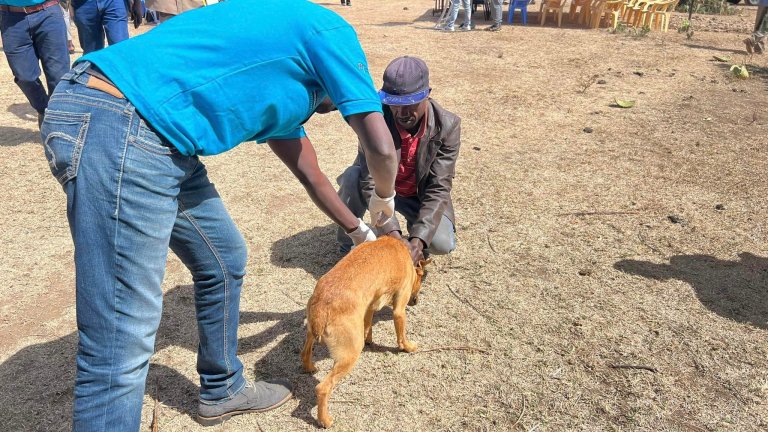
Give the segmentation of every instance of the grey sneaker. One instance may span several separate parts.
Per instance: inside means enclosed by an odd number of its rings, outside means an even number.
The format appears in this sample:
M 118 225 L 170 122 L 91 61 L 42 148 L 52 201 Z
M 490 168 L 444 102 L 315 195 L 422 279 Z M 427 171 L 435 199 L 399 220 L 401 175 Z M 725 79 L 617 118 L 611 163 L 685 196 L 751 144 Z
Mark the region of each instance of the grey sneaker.
M 499 23 L 494 23 L 493 25 L 485 29 L 488 31 L 494 32 L 502 30 L 501 29 L 501 24 Z
M 455 31 L 455 27 L 453 25 L 449 26 L 446 25 L 439 30 L 447 32 L 453 32 Z
M 465 24 L 462 24 L 459 29 L 461 31 L 470 31 L 475 29 L 475 25 L 471 23 L 469 25 Z
M 248 413 L 256 413 L 268 411 L 280 406 L 292 398 L 292 386 L 287 380 L 281 379 L 255 382 L 247 381 L 242 390 L 230 399 L 220 403 L 211 403 L 199 400 L 197 420 L 202 426 L 210 426 L 219 424 L 233 416 Z

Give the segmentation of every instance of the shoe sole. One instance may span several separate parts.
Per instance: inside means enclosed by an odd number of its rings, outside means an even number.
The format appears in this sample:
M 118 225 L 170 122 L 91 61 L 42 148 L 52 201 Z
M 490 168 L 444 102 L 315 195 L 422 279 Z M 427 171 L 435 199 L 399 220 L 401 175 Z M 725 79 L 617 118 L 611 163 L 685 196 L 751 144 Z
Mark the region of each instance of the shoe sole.
M 196 417 L 197 422 L 203 426 L 213 426 L 221 424 L 230 418 L 237 415 L 252 413 L 263 413 L 278 408 L 293 398 L 293 393 L 289 393 L 284 399 L 273 405 L 265 408 L 233 411 L 219 416 L 211 417 L 203 417 L 198 414 Z

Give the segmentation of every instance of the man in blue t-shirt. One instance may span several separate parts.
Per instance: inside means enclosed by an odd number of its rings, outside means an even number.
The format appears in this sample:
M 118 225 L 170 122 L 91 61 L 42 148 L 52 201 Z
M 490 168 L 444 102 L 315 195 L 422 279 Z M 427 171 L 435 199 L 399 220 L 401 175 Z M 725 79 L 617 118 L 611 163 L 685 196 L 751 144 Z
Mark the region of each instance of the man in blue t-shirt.
M 204 425 L 217 424 L 236 414 L 265 411 L 280 405 L 291 397 L 291 384 L 284 380 L 252 382 L 244 377 L 242 362 L 236 357 L 239 298 L 246 265 L 246 244 L 230 217 L 198 156 L 222 153 L 246 141 L 266 142 L 302 183 L 313 202 L 357 243 L 376 238 L 369 227 L 347 209 L 319 167 L 314 149 L 301 125 L 312 115 L 338 109 L 361 141 L 376 186 L 368 207 L 374 221 L 392 217 L 397 158 L 367 66 L 367 62 L 353 28 L 334 12 L 304 0 L 231 0 L 187 12 L 146 33 L 82 57 L 62 79 L 51 98 L 42 127 L 44 149 L 52 171 L 67 195 L 67 214 L 75 248 L 77 321 L 79 336 L 73 417 L 75 431 L 135 431 L 139 429 L 146 375 L 161 314 L 162 280 L 169 245 L 193 275 L 199 340 L 197 368 L 201 380 L 197 420 Z

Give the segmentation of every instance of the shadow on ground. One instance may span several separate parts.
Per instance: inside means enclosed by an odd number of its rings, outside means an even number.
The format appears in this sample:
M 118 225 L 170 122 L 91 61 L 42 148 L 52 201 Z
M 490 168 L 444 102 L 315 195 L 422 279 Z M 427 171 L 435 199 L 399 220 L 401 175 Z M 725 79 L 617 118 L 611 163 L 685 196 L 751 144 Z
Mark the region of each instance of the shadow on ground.
M 40 133 L 37 128 L 37 124 L 30 123 L 30 128 L 22 128 L 6 126 L 0 126 L 0 146 L 16 146 L 27 143 L 40 143 Z
M 296 268 L 303 269 L 316 280 L 328 271 L 341 257 L 336 239 L 336 224 L 331 224 L 321 227 L 316 227 L 277 241 L 273 245 L 271 249 L 271 261 L 273 265 L 283 268 Z
M 72 392 L 75 375 L 75 355 L 77 347 L 77 334 L 73 332 L 57 340 L 25 347 L 0 365 L 0 380 L 7 391 L 0 392 L 0 415 L 4 431 L 62 431 L 71 429 Z M 315 402 L 314 388 L 318 381 L 311 375 L 301 373 L 299 354 L 305 336 L 303 323 L 305 311 L 301 309 L 289 313 L 241 311 L 240 320 L 242 324 L 261 322 L 275 322 L 260 333 L 241 338 L 239 344 L 239 354 L 255 352 L 271 344 L 278 342 L 255 363 L 256 378 L 285 377 L 293 382 L 299 404 L 292 415 L 314 425 L 315 421 L 310 412 Z M 272 249 L 272 260 L 276 265 L 286 268 L 303 268 L 316 279 L 334 265 L 339 257 L 335 240 L 335 224 L 312 229 L 275 242 Z M 191 284 L 170 289 L 164 296 L 162 319 L 156 340 L 156 353 L 170 346 L 185 348 L 193 353 L 197 353 L 198 337 L 195 322 L 194 288 Z M 168 366 L 152 363 L 148 374 L 146 392 L 169 409 L 192 417 L 196 411 L 196 399 L 199 383 L 194 382 L 178 371 Z M 315 360 L 328 356 L 322 345 L 315 349 Z
M 738 322 L 745 323 L 768 330 L 768 259 L 748 253 L 740 253 L 738 261 L 728 261 L 705 255 L 680 255 L 671 257 L 669 264 L 659 264 L 645 261 L 625 260 L 615 263 L 615 268 L 626 273 L 662 281 L 676 279 L 690 284 L 694 289 L 698 298 L 704 306 L 721 316 Z
M 742 48 L 723 48 L 704 45 L 686 43 L 682 45 L 690 48 L 699 49 L 710 51 L 726 52 L 742 56 L 747 54 L 743 47 L 743 43 L 741 46 Z
M 37 122 L 37 113 L 32 107 L 29 103 L 17 103 L 9 105 L 8 111 L 20 119 L 25 120 L 32 122 Z

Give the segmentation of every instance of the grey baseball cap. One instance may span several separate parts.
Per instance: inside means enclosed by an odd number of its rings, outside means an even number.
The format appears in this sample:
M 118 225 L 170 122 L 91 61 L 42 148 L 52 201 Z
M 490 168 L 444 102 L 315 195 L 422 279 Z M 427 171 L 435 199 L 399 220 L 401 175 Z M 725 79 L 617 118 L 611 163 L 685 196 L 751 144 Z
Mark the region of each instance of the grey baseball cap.
M 403 56 L 395 59 L 388 65 L 384 72 L 382 89 L 379 92 L 379 96 L 382 103 L 386 105 L 394 105 L 398 106 L 415 104 L 427 98 L 430 92 L 429 79 L 429 71 L 425 62 L 421 58 L 407 56 Z

